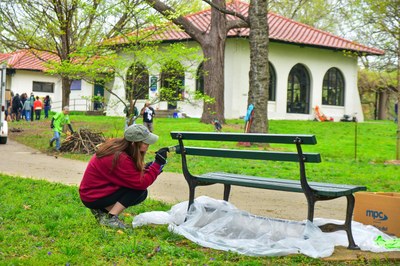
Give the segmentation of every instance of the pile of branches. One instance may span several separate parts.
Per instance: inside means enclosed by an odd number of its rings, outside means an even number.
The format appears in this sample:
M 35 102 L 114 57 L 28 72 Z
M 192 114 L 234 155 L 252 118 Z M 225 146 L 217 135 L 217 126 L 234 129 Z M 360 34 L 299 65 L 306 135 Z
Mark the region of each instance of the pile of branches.
M 10 132 L 23 132 L 23 129 L 21 128 L 16 128 L 12 127 L 14 128 L 10 128 Z
M 79 153 L 86 154 L 94 154 L 97 148 L 97 146 L 105 142 L 105 136 L 101 133 L 93 132 L 88 129 L 79 129 L 71 135 L 67 137 L 63 143 L 61 144 L 60 151 L 63 152 Z

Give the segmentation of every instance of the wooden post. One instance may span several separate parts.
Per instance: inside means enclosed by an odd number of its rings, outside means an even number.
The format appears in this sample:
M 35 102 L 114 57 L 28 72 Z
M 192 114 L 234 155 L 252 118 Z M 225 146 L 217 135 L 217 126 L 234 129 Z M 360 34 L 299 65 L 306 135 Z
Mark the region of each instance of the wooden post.
M 355 122 L 355 139 L 354 144 L 355 142 L 354 146 L 355 144 L 354 149 L 354 158 L 356 162 L 357 160 L 357 130 L 358 132 L 357 127 L 357 119 Z

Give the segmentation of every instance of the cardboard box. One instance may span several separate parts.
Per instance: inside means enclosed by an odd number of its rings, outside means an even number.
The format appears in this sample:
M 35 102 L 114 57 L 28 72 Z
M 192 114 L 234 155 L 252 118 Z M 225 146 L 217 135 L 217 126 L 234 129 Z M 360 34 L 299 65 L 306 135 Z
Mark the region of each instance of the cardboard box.
M 354 220 L 360 222 L 364 224 L 372 225 L 376 227 L 383 232 L 389 235 L 394 235 L 400 238 L 400 193 L 369 192 L 356 192 L 355 195 L 355 199 Z

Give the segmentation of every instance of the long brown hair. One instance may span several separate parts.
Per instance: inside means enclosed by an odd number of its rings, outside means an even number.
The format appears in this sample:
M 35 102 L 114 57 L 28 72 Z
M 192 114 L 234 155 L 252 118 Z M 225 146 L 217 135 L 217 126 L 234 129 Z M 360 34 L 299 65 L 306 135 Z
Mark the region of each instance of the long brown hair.
M 140 151 L 140 147 L 143 142 L 130 142 L 123 138 L 113 138 L 115 139 L 110 139 L 101 145 L 99 147 L 96 153 L 97 158 L 101 158 L 110 155 L 114 154 L 112 169 L 116 167 L 119 157 L 122 152 L 126 153 L 132 160 L 138 170 L 142 172 L 144 168 L 144 159 L 145 153 Z

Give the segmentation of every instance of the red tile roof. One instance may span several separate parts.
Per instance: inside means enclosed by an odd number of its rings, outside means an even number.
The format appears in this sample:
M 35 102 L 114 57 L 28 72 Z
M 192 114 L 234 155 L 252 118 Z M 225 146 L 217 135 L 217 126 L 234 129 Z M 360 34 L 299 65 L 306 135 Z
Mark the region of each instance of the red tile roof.
M 30 70 L 43 71 L 46 69 L 44 65 L 45 61 L 55 60 L 57 61 L 59 60 L 57 56 L 53 54 L 47 52 L 43 52 L 30 50 L 21 50 L 16 52 L 5 54 L 0 54 L 0 62 L 7 61 L 7 68 Z
M 384 51 L 371 47 L 366 46 L 337 36 L 332 34 L 295 21 L 273 13 L 269 12 L 268 16 L 269 28 L 269 37 L 271 41 L 290 43 L 301 45 L 319 47 L 337 50 L 346 50 L 373 55 L 383 55 Z M 187 33 L 175 26 L 171 26 L 155 35 L 152 38 L 156 40 L 171 41 L 175 41 L 190 40 L 191 38 Z M 186 18 L 193 23 L 196 27 L 205 32 L 208 32 L 210 27 L 211 9 L 209 9 L 186 16 Z M 227 4 L 227 8 L 247 16 L 249 5 L 250 4 L 235 0 Z M 233 29 L 228 32 L 229 37 L 249 37 L 249 28 L 242 28 L 240 29 Z M 111 41 L 119 45 L 126 42 L 125 38 L 116 38 Z M 236 19 L 234 16 L 228 15 L 228 20 Z
M 269 36 L 271 41 L 290 43 L 339 50 L 346 50 L 373 55 L 383 55 L 384 51 L 353 42 L 324 31 L 319 30 L 309 26 L 270 12 L 268 15 L 269 27 Z M 7 68 L 42 71 L 46 69 L 44 65 L 44 61 L 53 60 L 59 60 L 57 56 L 51 53 L 28 50 L 21 50 L 16 52 L 5 54 L 0 54 L 0 63 L 7 60 Z M 190 36 L 176 26 L 172 25 L 152 36 L 152 40 L 171 41 L 191 40 Z M 197 26 L 202 31 L 207 32 L 209 28 L 211 9 L 209 9 L 186 16 L 186 18 Z M 249 4 L 239 1 L 233 1 L 227 4 L 227 8 L 236 11 L 247 17 Z M 233 29 L 228 32 L 228 37 L 248 37 L 249 33 L 249 28 L 242 28 L 240 29 Z M 122 44 L 126 40 L 122 38 L 116 38 L 109 41 L 113 43 Z M 228 14 L 228 19 L 232 20 L 237 19 Z M 149 28 L 148 31 L 158 30 L 154 28 Z

